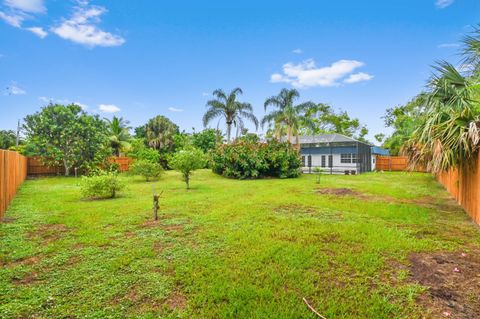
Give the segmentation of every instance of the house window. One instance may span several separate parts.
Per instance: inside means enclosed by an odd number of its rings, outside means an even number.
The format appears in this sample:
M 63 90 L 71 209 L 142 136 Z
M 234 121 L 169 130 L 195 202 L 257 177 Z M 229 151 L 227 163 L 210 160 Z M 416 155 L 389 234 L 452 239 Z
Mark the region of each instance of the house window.
M 312 165 L 312 158 L 310 154 L 308 157 L 308 167 L 311 167 Z
M 321 167 L 326 167 L 326 156 L 324 155 L 322 155 L 321 160 Z
M 352 163 L 359 163 L 357 154 L 353 153 L 354 154 L 351 154 L 352 159 Z
M 352 163 L 352 154 L 341 154 L 341 163 Z
M 305 156 L 301 156 L 301 161 L 302 165 L 301 163 L 302 167 L 305 167 Z
M 333 155 L 329 155 L 328 158 L 328 165 L 331 169 L 333 166 Z

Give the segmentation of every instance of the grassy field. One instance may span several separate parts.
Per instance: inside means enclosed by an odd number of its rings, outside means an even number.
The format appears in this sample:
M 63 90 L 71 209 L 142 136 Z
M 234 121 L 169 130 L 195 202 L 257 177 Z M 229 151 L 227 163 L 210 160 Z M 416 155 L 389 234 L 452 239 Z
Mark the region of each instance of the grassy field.
M 159 318 L 316 318 L 301 299 L 306 298 L 314 308 L 328 318 L 420 318 L 434 312 L 419 301 L 427 289 L 411 279 L 410 256 L 423 253 L 472 251 L 480 247 L 480 232 L 461 209 L 448 199 L 448 194 L 428 175 L 418 173 L 371 173 L 358 176 L 322 176 L 321 184 L 316 184 L 314 176 L 285 180 L 274 179 L 243 181 L 225 179 L 205 170 L 193 175 L 191 190 L 187 191 L 177 172 L 167 172 L 158 182 L 146 183 L 140 178 L 126 178 L 129 187 L 118 199 L 91 201 L 81 199 L 77 180 L 73 178 L 46 178 L 25 182 L 6 214 L 7 222 L 0 224 L 0 318 Z M 161 201 L 161 217 L 158 223 L 152 221 L 152 190 L 164 191 Z

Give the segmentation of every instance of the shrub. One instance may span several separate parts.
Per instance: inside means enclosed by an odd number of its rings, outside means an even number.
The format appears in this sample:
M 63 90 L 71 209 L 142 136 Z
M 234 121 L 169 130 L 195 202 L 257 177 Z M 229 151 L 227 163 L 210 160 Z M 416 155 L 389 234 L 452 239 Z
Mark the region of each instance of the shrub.
M 187 189 L 191 188 L 190 187 L 190 177 L 194 170 L 202 168 L 205 166 L 205 156 L 203 152 L 199 149 L 191 147 L 187 148 L 179 151 L 173 155 L 170 159 L 170 164 L 172 168 L 182 173 L 183 179 L 185 181 Z
M 147 183 L 152 178 L 154 178 L 159 177 L 162 172 L 162 168 L 160 164 L 156 163 L 146 160 L 138 160 L 131 164 L 129 169 L 129 173 L 133 175 L 140 175 L 146 178 Z
M 300 176 L 300 160 L 298 152 L 288 143 L 284 142 L 283 143 L 273 140 L 266 143 L 261 143 L 252 139 L 241 139 L 232 144 L 222 145 L 218 146 L 211 154 L 211 163 L 213 171 L 224 176 L 241 179 L 271 177 L 290 178 Z
M 105 172 L 102 174 L 82 177 L 82 181 L 81 190 L 83 196 L 89 198 L 95 199 L 106 198 L 115 198 L 118 192 L 125 188 L 125 184 L 119 179 L 117 173 Z

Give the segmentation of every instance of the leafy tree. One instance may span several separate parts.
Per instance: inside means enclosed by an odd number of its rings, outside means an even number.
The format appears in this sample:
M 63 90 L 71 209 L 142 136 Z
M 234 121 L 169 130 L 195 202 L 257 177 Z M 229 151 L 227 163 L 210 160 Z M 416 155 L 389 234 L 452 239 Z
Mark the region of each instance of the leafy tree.
M 16 145 L 16 134 L 14 131 L 10 130 L 0 130 L 0 149 L 7 149 L 11 147 Z
M 107 172 L 101 172 L 100 174 L 91 176 L 82 176 L 81 191 L 84 197 L 93 199 L 110 198 L 115 198 L 118 192 L 125 189 L 126 185 L 123 181 L 119 179 L 117 173 Z
M 157 150 L 162 151 L 169 151 L 173 150 L 174 144 L 174 136 L 179 133 L 179 127 L 169 119 L 163 116 L 156 116 L 148 121 L 145 127 L 145 136 L 147 144 Z
M 208 153 L 208 152 L 216 147 L 216 145 L 222 143 L 222 135 L 220 131 L 215 129 L 206 129 L 200 132 L 194 132 L 192 135 L 192 145 L 197 148 L 201 149 L 204 153 Z
M 307 115 L 309 110 L 317 106 L 312 102 L 307 102 L 296 105 L 294 105 L 294 101 L 299 98 L 299 92 L 295 89 L 282 89 L 280 93 L 267 99 L 264 104 L 265 112 L 270 105 L 277 109 L 264 116 L 261 122 L 263 127 L 266 123 L 273 123 L 277 139 L 283 137 L 286 131 L 287 139 L 290 143 L 293 137 L 295 137 L 297 147 L 299 147 L 299 130 L 303 127 L 309 127 L 313 126 L 310 116 Z
M 401 148 L 411 137 L 416 128 L 419 126 L 422 121 L 423 115 L 425 111 L 426 93 L 421 93 L 406 104 L 402 106 L 399 106 L 387 109 L 385 116 L 383 117 L 386 127 L 390 127 L 394 129 L 393 133 L 384 140 L 383 145 L 384 147 L 389 149 L 392 155 L 396 155 L 400 154 Z
M 191 188 L 190 187 L 190 179 L 193 172 L 198 169 L 205 167 L 205 156 L 202 150 L 192 147 L 188 147 L 184 149 L 177 152 L 171 157 L 170 164 L 172 168 L 182 173 L 183 179 L 185 181 L 187 189 Z
M 162 172 L 162 168 L 160 164 L 158 163 L 154 163 L 148 160 L 137 160 L 130 166 L 129 173 L 133 175 L 140 175 L 144 177 L 145 177 L 146 181 L 150 181 L 151 178 L 155 178 L 159 176 Z
M 104 121 L 100 119 L 97 115 L 93 116 L 87 114 L 82 110 L 80 106 L 72 104 L 67 106 L 58 104 L 50 104 L 34 114 L 26 116 L 24 126 L 29 142 L 33 144 L 43 158 L 46 164 L 63 165 L 65 170 L 65 175 L 68 176 L 72 167 L 86 168 L 90 168 L 105 160 L 109 153 L 108 146 L 108 130 Z
M 380 144 L 382 144 L 386 136 L 384 135 L 386 134 L 380 133 L 376 134 L 375 133 L 374 137 L 376 141 Z
M 131 147 L 127 155 L 138 160 L 145 160 L 149 161 L 153 163 L 160 163 L 160 153 L 156 150 L 150 148 L 145 145 L 146 144 L 144 139 L 138 138 L 135 138 L 130 141 Z
M 358 118 L 351 118 L 349 114 L 345 111 L 336 112 L 330 105 L 319 103 L 315 107 L 311 107 L 307 112 L 307 116 L 311 117 L 312 124 L 302 128 L 302 132 L 306 134 L 313 134 L 311 135 L 330 133 L 337 133 L 363 141 L 368 142 L 364 137 L 368 134 L 368 130 L 366 126 L 361 124 Z
M 113 116 L 112 120 L 107 119 L 110 137 L 109 135 L 110 145 L 115 156 L 120 156 L 120 152 L 127 150 L 130 146 L 129 140 L 131 139 L 129 131 L 130 127 L 128 125 L 128 121 L 126 121 L 120 117 Z
M 222 89 L 218 89 L 213 92 L 214 99 L 207 102 L 208 109 L 203 118 L 203 123 L 205 127 L 215 118 L 222 117 L 225 119 L 227 126 L 227 142 L 230 143 L 232 126 L 242 129 L 244 125 L 243 119 L 249 119 L 258 129 L 258 121 L 253 112 L 253 108 L 250 103 L 239 102 L 236 97 L 244 92 L 239 88 L 235 88 L 227 95 Z

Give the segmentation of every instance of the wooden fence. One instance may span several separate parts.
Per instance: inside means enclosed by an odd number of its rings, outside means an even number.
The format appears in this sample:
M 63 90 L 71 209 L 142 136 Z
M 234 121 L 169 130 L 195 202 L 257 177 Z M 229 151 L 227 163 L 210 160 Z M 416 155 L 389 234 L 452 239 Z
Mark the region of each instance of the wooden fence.
M 457 201 L 478 225 L 480 223 L 480 154 L 474 166 L 469 168 L 461 167 L 437 174 L 437 179 Z
M 8 206 L 8 205 L 15 195 L 16 191 L 25 179 L 27 175 L 27 158 L 16 152 L 4 150 L 0 150 L 0 219 L 1 219 Z
M 63 166 L 50 166 L 43 164 L 40 157 L 28 157 L 28 176 L 43 175 L 63 175 L 65 171 Z M 110 157 L 109 160 L 110 163 L 115 163 L 119 164 L 119 169 L 121 172 L 128 171 L 130 165 L 133 161 L 133 159 L 129 157 Z M 73 169 L 70 173 L 74 174 Z
M 376 159 L 375 169 L 377 170 L 390 171 L 403 171 L 407 170 L 408 164 L 408 157 L 404 156 L 377 156 Z

